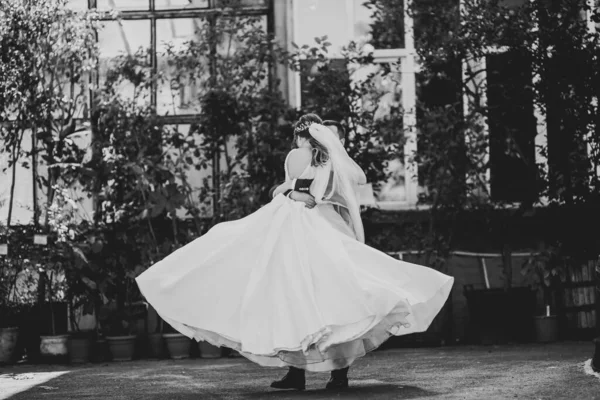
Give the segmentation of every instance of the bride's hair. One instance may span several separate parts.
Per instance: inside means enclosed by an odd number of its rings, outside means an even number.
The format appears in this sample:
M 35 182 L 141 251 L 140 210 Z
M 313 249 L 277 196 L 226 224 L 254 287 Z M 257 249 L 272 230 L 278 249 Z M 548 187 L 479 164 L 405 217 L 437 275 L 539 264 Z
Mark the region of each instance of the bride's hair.
M 310 135 L 309 128 L 313 123 L 322 124 L 321 118 L 315 114 L 305 114 L 299 118 L 294 127 L 294 147 L 296 144 L 298 136 L 299 137 L 307 139 L 311 145 L 312 157 L 311 166 L 323 166 L 329 159 L 329 153 L 327 149 Z

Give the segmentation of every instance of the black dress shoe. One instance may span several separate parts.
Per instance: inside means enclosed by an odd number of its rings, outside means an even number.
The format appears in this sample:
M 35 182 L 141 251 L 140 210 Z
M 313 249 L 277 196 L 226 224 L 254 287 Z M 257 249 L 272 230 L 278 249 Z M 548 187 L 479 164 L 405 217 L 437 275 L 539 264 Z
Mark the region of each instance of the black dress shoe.
M 349 383 L 348 378 L 332 377 L 330 379 L 326 385 L 326 389 L 329 390 L 341 390 L 346 389 L 349 387 Z
M 305 390 L 305 371 L 297 368 L 291 367 L 288 372 L 281 380 L 272 382 L 270 386 L 276 389 L 286 389 Z
M 331 377 L 326 385 L 326 389 L 331 390 L 338 390 L 347 389 L 349 385 L 348 384 L 348 379 L 347 374 L 348 376 L 349 367 L 339 369 L 331 372 Z

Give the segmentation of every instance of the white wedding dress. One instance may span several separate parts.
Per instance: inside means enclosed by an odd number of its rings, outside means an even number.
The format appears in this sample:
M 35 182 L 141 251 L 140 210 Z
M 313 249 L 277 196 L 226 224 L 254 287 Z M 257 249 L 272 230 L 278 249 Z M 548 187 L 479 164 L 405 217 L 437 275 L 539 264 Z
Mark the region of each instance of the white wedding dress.
M 348 226 L 332 205 L 322 202 L 312 210 L 279 194 L 268 204 L 245 218 L 216 225 L 209 232 L 155 264 L 137 278 L 139 288 L 147 300 L 167 323 L 188 337 L 237 350 L 245 357 L 263 366 L 283 367 L 292 366 L 312 371 L 328 371 L 343 368 L 383 343 L 392 335 L 402 335 L 425 331 L 447 300 L 453 283 L 453 278 L 429 268 L 397 260 L 356 240 Z M 299 178 L 313 179 L 311 194 L 327 185 L 330 168 L 308 166 Z

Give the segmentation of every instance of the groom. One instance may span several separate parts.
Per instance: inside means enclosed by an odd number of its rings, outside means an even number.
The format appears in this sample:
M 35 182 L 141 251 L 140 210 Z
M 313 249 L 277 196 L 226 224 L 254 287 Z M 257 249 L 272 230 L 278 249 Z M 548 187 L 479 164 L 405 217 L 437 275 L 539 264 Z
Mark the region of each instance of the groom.
M 303 390 L 305 387 L 305 370 L 293 367 L 290 367 L 288 372 L 282 379 L 271 383 L 271 388 L 282 389 L 292 389 Z M 326 389 L 332 390 L 336 390 L 348 388 L 348 375 L 349 367 L 341 369 L 332 371 L 330 379 L 326 385 Z M 308 192 L 293 191 L 288 194 L 291 200 L 304 202 L 308 208 L 313 208 L 316 204 L 314 197 Z M 343 125 L 336 121 L 330 120 L 325 120 L 322 124 L 328 127 L 332 132 L 338 136 L 342 144 L 345 144 L 346 137 L 346 133 Z M 275 185 L 270 191 L 271 199 L 275 190 L 279 185 Z

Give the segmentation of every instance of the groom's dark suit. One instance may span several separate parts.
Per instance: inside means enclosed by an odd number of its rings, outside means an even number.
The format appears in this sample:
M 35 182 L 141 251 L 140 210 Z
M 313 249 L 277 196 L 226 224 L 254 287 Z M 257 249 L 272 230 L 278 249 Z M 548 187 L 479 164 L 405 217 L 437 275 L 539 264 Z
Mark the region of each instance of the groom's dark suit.
M 298 191 L 306 193 L 310 193 L 310 185 L 313 180 L 311 179 L 297 179 L 295 184 L 294 191 Z M 269 197 L 273 199 L 274 192 L 280 184 L 274 186 L 270 189 L 269 193 Z

